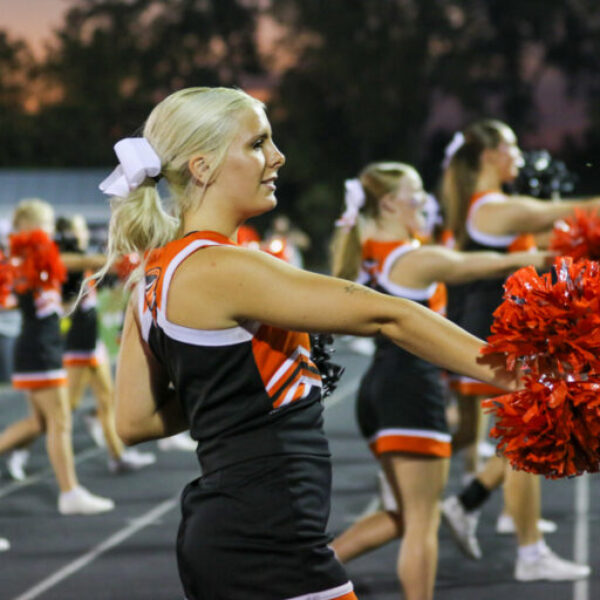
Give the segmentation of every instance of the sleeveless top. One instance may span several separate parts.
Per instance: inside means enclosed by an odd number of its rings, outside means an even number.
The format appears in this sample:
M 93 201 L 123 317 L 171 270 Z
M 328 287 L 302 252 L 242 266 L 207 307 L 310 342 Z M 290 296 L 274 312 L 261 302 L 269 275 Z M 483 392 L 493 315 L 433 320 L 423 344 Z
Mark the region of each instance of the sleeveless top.
M 491 202 L 502 202 L 506 200 L 506 195 L 500 192 L 492 191 L 485 191 L 474 194 L 471 198 L 469 209 L 467 215 L 466 227 L 468 240 L 464 250 L 493 250 L 499 252 L 511 252 L 531 250 L 535 250 L 536 246 L 533 234 L 505 235 L 500 235 L 485 233 L 478 230 L 473 222 L 476 211 L 483 206 Z
M 199 443 L 197 452 L 204 474 L 238 462 L 267 455 L 296 453 L 330 455 L 322 428 L 321 380 L 318 369 L 310 359 L 309 334 L 269 326 L 255 321 L 248 321 L 231 328 L 215 330 L 195 329 L 179 325 L 168 320 L 167 304 L 170 284 L 177 268 L 187 257 L 204 248 L 224 245 L 236 247 L 235 243 L 219 233 L 206 231 L 192 233 L 150 253 L 145 270 L 145 279 L 138 288 L 140 321 L 143 336 L 156 358 L 166 370 L 189 422 L 191 435 Z
M 420 243 L 416 240 L 406 241 L 380 241 L 369 239 L 363 243 L 361 266 L 357 281 L 362 284 L 382 293 L 411 300 L 439 313 L 444 315 L 446 308 L 446 286 L 435 282 L 426 288 L 418 289 L 398 285 L 390 280 L 390 274 L 394 264 L 399 258 L 420 247 Z M 377 336 L 375 339 L 378 351 L 392 351 L 400 355 L 407 361 L 403 365 L 411 364 L 416 361 L 422 363 L 426 362 L 404 350 L 383 336 Z
M 491 313 L 502 302 L 504 278 L 504 277 L 487 278 L 460 284 L 451 290 L 452 294 L 456 296 L 450 303 L 453 320 L 471 332 L 483 338 L 487 337 L 493 319 Z M 478 230 L 473 222 L 476 211 L 489 202 L 502 202 L 506 200 L 506 195 L 493 191 L 487 191 L 474 194 L 471 199 L 466 224 L 468 240 L 464 250 L 471 251 L 494 251 L 502 253 L 507 253 L 519 251 L 536 250 L 535 238 L 532 234 L 510 235 L 499 235 L 484 233 Z M 458 301 L 465 305 L 468 295 L 482 298 L 481 306 L 482 310 L 491 312 L 486 318 L 487 326 L 470 329 L 471 315 L 465 314 L 459 317 L 460 309 L 453 306 Z
M 380 241 L 369 239 L 364 242 L 362 247 L 361 266 L 357 282 L 383 293 L 413 300 L 439 313 L 444 315 L 446 304 L 446 294 L 444 284 L 434 282 L 426 288 L 419 289 L 406 287 L 393 283 L 390 279 L 390 274 L 396 260 L 421 246 L 417 240 L 405 241 Z

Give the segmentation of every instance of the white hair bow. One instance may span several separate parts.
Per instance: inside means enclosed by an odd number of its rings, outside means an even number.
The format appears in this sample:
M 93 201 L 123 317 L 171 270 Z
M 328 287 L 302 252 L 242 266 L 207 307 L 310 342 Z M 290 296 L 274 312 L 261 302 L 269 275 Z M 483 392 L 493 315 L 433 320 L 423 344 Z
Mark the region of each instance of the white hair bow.
M 124 138 L 115 144 L 114 149 L 119 161 L 119 166 L 105 179 L 99 185 L 100 190 L 106 194 L 112 196 L 126 197 L 132 191 L 136 189 L 148 177 L 155 177 L 159 175 L 161 170 L 161 160 L 146 138 L 139 137 L 135 138 Z
M 449 144 L 445 147 L 445 157 L 442 164 L 444 169 L 448 167 L 452 158 L 456 153 L 465 143 L 465 138 L 462 132 L 456 132 L 453 137 Z
M 343 214 L 335 223 L 336 226 L 349 227 L 353 227 L 356 223 L 357 218 L 360 210 L 364 205 L 366 197 L 362 184 L 358 179 L 349 179 L 345 181 L 345 209 Z

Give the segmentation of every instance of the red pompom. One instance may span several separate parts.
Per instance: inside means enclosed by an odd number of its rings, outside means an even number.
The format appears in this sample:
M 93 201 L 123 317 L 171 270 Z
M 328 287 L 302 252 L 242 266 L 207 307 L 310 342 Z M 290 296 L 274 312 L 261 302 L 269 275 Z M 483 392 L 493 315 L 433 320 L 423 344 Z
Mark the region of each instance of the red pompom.
M 585 373 L 600 373 L 600 264 L 589 261 L 574 262 L 569 257 L 556 260 L 554 268 L 556 276 L 554 283 L 550 272 L 539 276 L 533 267 L 522 268 L 509 277 L 505 283 L 504 301 L 494 312 L 494 320 L 488 340 L 489 344 L 483 350 L 484 354 L 505 353 L 507 368 L 512 371 L 518 365 L 538 373 L 572 374 Z
M 483 349 L 484 354 L 503 353 L 510 372 L 522 367 L 526 374 L 525 389 L 486 401 L 485 405 L 497 418 L 492 435 L 500 439 L 498 448 L 516 468 L 554 478 L 598 471 L 600 462 L 600 264 L 585 260 L 574 263 L 570 257 L 555 260 L 554 277 L 550 273 L 539 275 L 532 267 L 522 268 L 506 280 L 503 302 L 496 311 L 488 346 Z
M 139 254 L 135 252 L 123 256 L 115 262 L 114 266 L 117 277 L 124 282 L 126 281 L 134 270 L 140 266 L 141 262 Z
M 596 211 L 589 212 L 576 208 L 573 216 L 560 221 L 555 224 L 550 244 L 550 249 L 555 251 L 562 256 L 569 256 L 576 260 L 587 258 L 593 260 L 600 260 L 600 217 Z
M 496 416 L 496 423 L 491 432 L 492 437 L 500 438 L 498 449 L 508 459 L 512 466 L 518 469 L 552 478 L 580 475 L 584 472 L 598 472 L 600 468 L 600 378 L 596 377 L 586 381 L 567 381 L 560 379 L 530 377 L 525 380 L 525 390 L 486 400 L 483 405 Z
M 0 307 L 6 309 L 16 307 L 16 299 L 13 293 L 14 275 L 15 275 L 13 266 L 1 250 L 0 251 Z
M 10 235 L 10 260 L 15 272 L 14 288 L 17 293 L 24 293 L 28 291 L 43 289 L 55 289 L 66 279 L 67 271 L 62 262 L 58 248 L 48 235 L 43 230 L 35 230 Z

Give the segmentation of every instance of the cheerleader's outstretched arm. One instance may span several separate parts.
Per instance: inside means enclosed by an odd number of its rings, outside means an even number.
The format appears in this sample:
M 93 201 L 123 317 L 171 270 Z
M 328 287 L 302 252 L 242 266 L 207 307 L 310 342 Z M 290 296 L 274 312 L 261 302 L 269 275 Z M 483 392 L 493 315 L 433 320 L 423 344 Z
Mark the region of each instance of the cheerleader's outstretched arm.
M 167 315 L 169 320 L 180 325 L 201 329 L 228 328 L 250 320 L 299 331 L 342 333 L 363 336 L 383 335 L 407 350 L 444 368 L 508 389 L 516 385 L 512 375 L 481 360 L 480 349 L 485 343 L 442 317 L 414 302 L 378 293 L 358 284 L 297 269 L 265 254 L 240 248 L 220 246 L 199 251 L 186 260 L 174 275 L 170 288 Z

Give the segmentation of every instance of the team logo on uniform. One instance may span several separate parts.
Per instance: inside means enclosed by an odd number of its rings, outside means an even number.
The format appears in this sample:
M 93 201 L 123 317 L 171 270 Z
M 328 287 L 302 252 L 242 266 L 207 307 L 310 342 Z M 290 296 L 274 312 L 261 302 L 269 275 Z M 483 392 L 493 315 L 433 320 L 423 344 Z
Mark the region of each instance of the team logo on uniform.
M 156 321 L 157 315 L 157 288 L 162 269 L 159 267 L 154 267 L 145 272 L 145 302 L 151 313 L 154 320 Z

